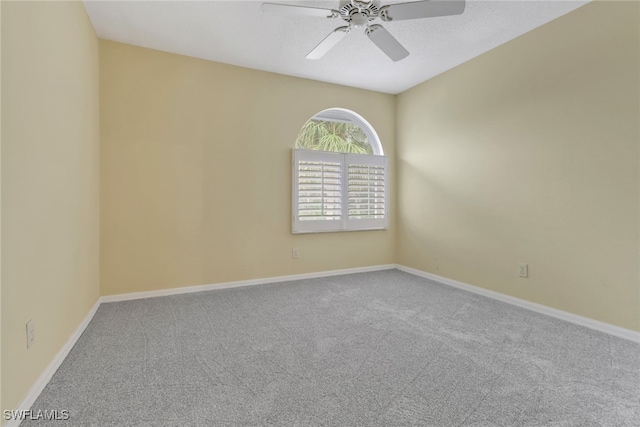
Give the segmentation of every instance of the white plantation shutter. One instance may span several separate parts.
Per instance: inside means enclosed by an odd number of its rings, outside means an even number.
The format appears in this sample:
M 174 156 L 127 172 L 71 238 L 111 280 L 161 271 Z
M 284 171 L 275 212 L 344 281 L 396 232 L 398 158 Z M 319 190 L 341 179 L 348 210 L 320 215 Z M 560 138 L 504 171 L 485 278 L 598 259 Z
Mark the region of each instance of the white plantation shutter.
M 294 233 L 329 231 L 339 231 L 342 227 L 342 194 L 343 178 L 342 155 L 338 153 L 304 150 L 294 150 L 294 193 L 293 197 Z
M 384 156 L 348 154 L 307 150 L 294 150 L 293 181 L 293 233 L 323 232 L 347 230 L 382 229 L 387 227 L 386 194 L 386 170 L 387 160 Z
M 347 192 L 346 196 L 348 205 L 347 214 L 347 229 L 352 230 L 387 228 L 386 198 L 387 180 L 386 172 L 387 160 L 384 156 L 350 154 L 345 156 L 346 160 Z

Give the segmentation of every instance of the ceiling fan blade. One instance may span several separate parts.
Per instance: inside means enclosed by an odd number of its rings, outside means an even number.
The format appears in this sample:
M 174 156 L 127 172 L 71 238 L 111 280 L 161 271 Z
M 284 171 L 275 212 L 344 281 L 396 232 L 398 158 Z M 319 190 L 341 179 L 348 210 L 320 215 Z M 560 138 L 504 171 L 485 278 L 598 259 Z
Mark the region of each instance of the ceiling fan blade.
M 349 26 L 345 26 L 337 28 L 324 39 L 311 51 L 306 55 L 306 59 L 319 59 L 323 56 L 341 40 L 346 36 L 349 30 Z
M 367 29 L 366 33 L 373 43 L 377 45 L 389 58 L 396 62 L 408 56 L 409 52 L 383 27 L 380 25 L 372 25 Z
M 267 3 L 263 3 L 261 6 L 262 11 L 268 13 L 274 13 L 288 15 L 322 17 L 332 18 L 337 16 L 331 9 L 327 9 L 310 7 L 285 4 Z
M 454 15 L 462 14 L 465 10 L 466 2 L 463 0 L 425 0 L 406 3 L 391 4 L 386 7 L 384 11 L 388 20 L 396 21 L 403 20 Z

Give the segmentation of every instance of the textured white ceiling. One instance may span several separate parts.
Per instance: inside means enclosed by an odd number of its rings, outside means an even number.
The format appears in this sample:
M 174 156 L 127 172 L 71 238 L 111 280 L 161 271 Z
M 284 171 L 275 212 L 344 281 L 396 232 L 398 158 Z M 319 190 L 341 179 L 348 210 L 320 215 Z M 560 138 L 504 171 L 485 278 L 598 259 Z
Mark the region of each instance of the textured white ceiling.
M 84 4 L 99 38 L 235 65 L 394 94 L 399 93 L 581 6 L 588 2 L 571 0 L 540 1 L 508 0 L 499 1 L 469 0 L 463 15 L 382 23 L 389 32 L 409 50 L 410 56 L 398 62 L 392 62 L 362 32 L 353 31 L 320 60 L 308 60 L 304 56 L 335 28 L 345 23 L 339 19 L 282 16 L 262 13 L 259 1 L 248 0 L 220 1 L 99 1 L 85 0 Z M 337 8 L 340 0 L 292 1 L 268 0 L 272 2 L 330 8 Z M 407 2 L 411 0 L 381 0 L 376 4 Z

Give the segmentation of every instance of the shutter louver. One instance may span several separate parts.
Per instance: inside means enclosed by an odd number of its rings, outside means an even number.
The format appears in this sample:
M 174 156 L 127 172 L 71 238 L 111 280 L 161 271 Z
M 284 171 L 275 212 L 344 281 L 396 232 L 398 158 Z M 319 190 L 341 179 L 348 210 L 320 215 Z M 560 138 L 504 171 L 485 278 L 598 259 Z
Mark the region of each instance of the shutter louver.
M 300 221 L 311 220 L 341 220 L 341 186 L 342 180 L 340 163 L 332 163 L 315 161 L 300 161 L 298 164 L 298 215 Z
M 293 203 L 293 232 L 298 233 L 338 231 L 342 229 L 344 204 L 342 199 L 344 175 L 342 157 L 341 153 L 334 153 L 306 150 L 294 150 L 294 161 L 293 176 L 294 182 Z
M 348 164 L 348 219 L 384 219 L 385 215 L 385 173 L 384 166 L 361 164 Z

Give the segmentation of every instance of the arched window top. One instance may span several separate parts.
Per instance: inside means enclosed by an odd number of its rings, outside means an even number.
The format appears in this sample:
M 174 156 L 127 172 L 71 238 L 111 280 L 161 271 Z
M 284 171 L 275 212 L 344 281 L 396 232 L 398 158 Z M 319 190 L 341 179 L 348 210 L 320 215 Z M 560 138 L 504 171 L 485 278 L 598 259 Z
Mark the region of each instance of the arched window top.
M 350 110 L 341 108 L 332 108 L 321 111 L 308 120 L 301 129 L 296 140 L 296 148 L 301 149 L 359 154 L 385 155 L 378 136 L 373 127 L 360 115 Z

